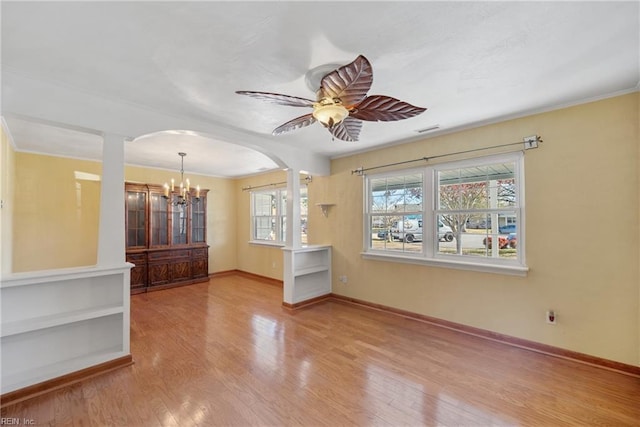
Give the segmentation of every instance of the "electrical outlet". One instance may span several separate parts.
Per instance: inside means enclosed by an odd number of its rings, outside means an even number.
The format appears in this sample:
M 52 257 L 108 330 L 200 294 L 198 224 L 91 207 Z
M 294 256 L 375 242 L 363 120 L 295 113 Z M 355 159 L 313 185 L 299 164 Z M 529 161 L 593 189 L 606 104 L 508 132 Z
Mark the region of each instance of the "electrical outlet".
M 276 263 L 274 260 L 272 263 L 272 268 L 275 269 L 276 267 Z
M 557 324 L 557 313 L 553 310 L 548 310 L 546 313 L 546 322 L 553 325 Z
M 340 277 L 338 278 L 341 283 L 346 284 L 348 281 L 348 279 L 346 275 L 340 275 L 342 276 L 338 276 Z

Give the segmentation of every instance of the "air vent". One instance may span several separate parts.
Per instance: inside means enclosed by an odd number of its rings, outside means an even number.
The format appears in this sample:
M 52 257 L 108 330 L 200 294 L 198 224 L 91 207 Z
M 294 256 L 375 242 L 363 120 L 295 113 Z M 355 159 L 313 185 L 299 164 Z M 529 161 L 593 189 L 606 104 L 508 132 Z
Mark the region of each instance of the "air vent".
M 440 126 L 438 125 L 434 125 L 423 129 L 417 130 L 415 131 L 418 133 L 424 133 L 436 130 L 440 128 Z

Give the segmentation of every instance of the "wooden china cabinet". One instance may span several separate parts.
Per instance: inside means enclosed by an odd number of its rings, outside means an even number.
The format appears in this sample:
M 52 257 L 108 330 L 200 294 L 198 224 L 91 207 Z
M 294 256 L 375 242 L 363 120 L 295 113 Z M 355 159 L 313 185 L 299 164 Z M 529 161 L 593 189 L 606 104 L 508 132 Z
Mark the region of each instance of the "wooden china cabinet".
M 208 246 L 206 242 L 206 199 L 208 190 L 191 190 L 186 204 L 178 204 L 180 197 L 179 191 L 171 192 L 160 185 L 132 183 L 125 183 L 126 260 L 136 265 L 131 270 L 131 290 L 132 294 L 201 282 L 208 280 Z

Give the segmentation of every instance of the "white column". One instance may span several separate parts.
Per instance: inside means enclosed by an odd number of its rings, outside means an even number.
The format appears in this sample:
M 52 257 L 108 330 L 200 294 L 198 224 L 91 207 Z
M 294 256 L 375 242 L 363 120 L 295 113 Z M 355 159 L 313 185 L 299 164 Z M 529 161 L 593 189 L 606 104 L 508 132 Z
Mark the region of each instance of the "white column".
M 124 200 L 124 137 L 111 134 L 105 134 L 103 142 L 102 177 L 101 186 L 100 213 L 98 249 L 98 266 L 113 266 L 125 263 L 125 223 Z
M 289 248 L 296 249 L 302 247 L 301 236 L 301 222 L 300 199 L 300 176 L 299 171 L 295 168 L 290 168 L 287 172 L 287 201 L 286 224 L 286 246 Z
M 295 270 L 295 250 L 301 248 L 300 203 L 300 181 L 298 169 L 291 167 L 287 171 L 286 228 L 286 245 L 283 251 L 283 264 L 284 270 L 283 285 L 283 303 L 294 304 Z

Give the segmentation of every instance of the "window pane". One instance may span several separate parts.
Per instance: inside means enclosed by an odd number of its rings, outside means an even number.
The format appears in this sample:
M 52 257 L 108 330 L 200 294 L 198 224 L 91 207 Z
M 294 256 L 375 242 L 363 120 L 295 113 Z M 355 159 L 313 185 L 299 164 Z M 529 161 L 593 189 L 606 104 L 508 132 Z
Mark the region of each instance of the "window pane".
M 439 171 L 437 175 L 439 187 L 438 209 L 445 210 L 461 210 L 495 208 L 513 206 L 517 204 L 515 186 L 515 163 L 501 163 L 492 165 Z
M 508 179 L 493 181 L 491 183 L 491 189 L 495 192 L 495 196 L 497 201 L 497 207 L 509 207 L 517 205 L 515 185 L 515 178 L 510 178 L 512 179 Z
M 260 215 L 258 216 L 269 215 L 275 215 L 276 204 L 275 193 L 273 192 L 269 192 L 265 193 L 254 193 L 254 215 Z
M 438 208 L 442 210 L 459 210 L 480 209 L 488 207 L 488 183 L 486 179 L 486 168 L 482 167 L 442 171 L 438 172 L 439 192 Z
M 307 232 L 308 220 L 307 222 L 308 216 L 308 189 L 306 185 L 300 189 L 300 201 L 301 223 L 301 244 L 308 244 Z M 286 212 L 283 213 L 286 215 Z
M 370 247 L 373 249 L 383 250 L 390 249 L 394 246 L 391 235 L 391 228 L 393 224 L 400 220 L 401 217 L 388 215 L 377 215 L 371 217 L 369 227 L 372 234 Z
M 451 215 L 438 215 L 439 223 L 439 228 L 437 248 L 439 254 L 453 254 L 469 256 L 517 259 L 517 239 L 515 219 L 515 212 L 502 212 L 500 213 L 486 214 L 474 224 L 482 224 L 482 227 L 474 228 L 467 227 L 464 231 L 456 232 L 447 225 L 451 220 Z M 499 224 L 494 228 L 489 224 Z M 494 241 L 498 242 L 497 246 L 492 245 Z M 473 221 L 477 221 L 477 215 Z M 451 232 L 452 238 L 448 238 Z
M 370 184 L 370 213 L 376 213 L 403 212 L 420 212 L 422 209 L 422 174 L 416 174 L 386 177 L 384 178 L 371 179 Z
M 287 241 L 286 240 L 286 218 L 287 217 L 284 216 L 280 217 L 280 235 L 278 236 L 280 241 L 283 242 Z
M 406 252 L 422 252 L 422 239 L 423 173 L 414 173 L 395 176 L 389 176 L 369 179 L 369 229 L 371 233 L 369 247 L 373 249 Z
M 275 240 L 275 220 L 271 217 L 254 217 L 254 234 L 253 238 L 257 240 Z
M 401 252 L 422 253 L 423 225 L 421 215 L 409 215 L 399 216 L 395 216 L 377 216 L 375 220 L 379 225 L 380 221 L 384 224 L 389 224 L 384 228 L 374 228 L 372 219 L 371 230 L 378 230 L 372 232 L 370 248 L 377 249 Z

